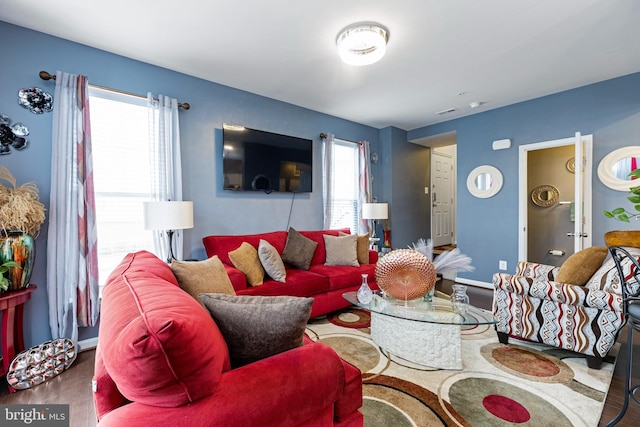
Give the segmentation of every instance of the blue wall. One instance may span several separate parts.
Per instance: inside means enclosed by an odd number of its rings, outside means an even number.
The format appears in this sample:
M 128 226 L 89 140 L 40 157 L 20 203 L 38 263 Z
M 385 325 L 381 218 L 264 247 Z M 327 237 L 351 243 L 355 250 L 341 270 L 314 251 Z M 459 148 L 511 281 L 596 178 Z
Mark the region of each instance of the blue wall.
M 352 140 L 369 139 L 373 150 L 379 150 L 377 129 L 291 105 L 126 58 L 12 25 L 0 21 L 0 39 L 5 42 L 5 60 L 0 81 L 0 113 L 8 116 L 15 122 L 23 122 L 30 130 L 30 146 L 25 150 L 0 157 L 0 164 L 9 168 L 19 183 L 33 181 L 38 184 L 42 202 L 49 206 L 50 189 L 52 113 L 36 115 L 18 105 L 17 93 L 21 88 L 37 86 L 54 95 L 54 81 L 42 81 L 37 75 L 42 69 L 53 74 L 58 70 L 87 75 L 90 83 L 145 95 L 148 91 L 173 97 L 191 104 L 191 110 L 180 112 L 180 119 L 184 183 L 184 200 L 194 200 L 195 228 L 185 231 L 185 257 L 203 259 L 205 255 L 200 238 L 210 234 L 241 234 L 285 229 L 292 201 L 292 194 L 240 194 L 222 190 L 222 159 L 221 128 L 223 123 L 241 124 L 253 128 L 312 139 L 314 143 L 314 160 L 313 193 L 296 195 L 291 215 L 291 225 L 299 229 L 318 229 L 322 227 L 321 154 L 320 132 L 330 132 L 341 138 Z M 39 287 L 25 307 L 25 345 L 30 346 L 50 339 L 46 290 L 46 264 L 47 228 L 45 223 L 36 241 L 37 253 L 32 282 Z M 95 328 L 80 330 L 80 339 L 97 336 Z M 372 173 L 377 174 L 379 166 L 374 164 Z
M 576 89 L 442 123 L 413 130 L 408 133 L 409 140 L 457 130 L 457 183 L 457 238 L 462 252 L 472 257 L 476 272 L 460 273 L 460 277 L 490 283 L 493 273 L 497 271 L 498 260 L 507 260 L 510 271 L 514 270 L 518 255 L 518 145 L 571 137 L 578 131 L 584 135 L 593 134 L 593 245 L 603 245 L 603 234 L 609 230 L 638 228 L 638 223 L 627 224 L 607 219 L 602 214 L 603 210 L 621 206 L 632 207 L 625 199 L 625 193 L 612 190 L 602 184 L 597 177 L 596 170 L 598 164 L 605 155 L 617 148 L 631 145 L 640 146 L 640 72 Z M 496 196 L 486 199 L 475 198 L 466 190 L 466 176 L 476 167 L 485 163 L 499 168 L 504 176 L 504 187 Z M 491 147 L 492 141 L 506 138 L 512 139 L 512 148 L 493 152 Z

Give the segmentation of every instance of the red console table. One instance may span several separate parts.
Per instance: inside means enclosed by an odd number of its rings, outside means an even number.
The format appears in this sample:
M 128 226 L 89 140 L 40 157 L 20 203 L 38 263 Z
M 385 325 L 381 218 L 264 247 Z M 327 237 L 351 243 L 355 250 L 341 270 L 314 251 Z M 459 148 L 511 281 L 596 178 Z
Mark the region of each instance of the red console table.
M 24 350 L 23 325 L 23 304 L 30 299 L 32 292 L 38 287 L 34 285 L 30 285 L 26 288 L 18 291 L 14 291 L 4 294 L 0 294 L 0 311 L 2 311 L 2 376 L 6 375 L 10 365 L 16 354 Z

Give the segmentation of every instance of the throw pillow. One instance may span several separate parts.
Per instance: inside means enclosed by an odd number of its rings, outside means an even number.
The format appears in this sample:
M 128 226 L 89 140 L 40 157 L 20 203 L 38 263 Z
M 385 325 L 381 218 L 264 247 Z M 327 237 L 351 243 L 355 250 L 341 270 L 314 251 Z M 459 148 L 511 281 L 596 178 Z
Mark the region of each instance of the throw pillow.
M 361 234 L 363 235 L 358 235 L 357 240 L 357 255 L 359 264 L 369 264 L 369 249 L 370 245 L 369 234 Z M 339 232 L 339 236 L 347 236 L 350 234 L 342 232 Z
M 315 251 L 318 244 L 312 240 L 304 236 L 292 227 L 289 228 L 285 249 L 282 254 L 282 260 L 299 269 L 308 270 Z
M 357 235 L 335 236 L 326 235 L 323 236 L 326 250 L 326 266 L 359 266 L 357 255 Z
M 220 294 L 201 294 L 199 297 L 207 308 L 218 326 L 228 346 L 232 365 L 235 368 L 291 349 L 302 345 L 306 324 L 310 315 L 314 298 L 282 296 L 232 296 Z
M 268 275 L 274 280 L 285 283 L 286 279 L 286 272 L 284 264 L 278 252 L 275 247 L 265 240 L 261 239 L 258 248 L 258 254 L 261 264 Z
M 171 263 L 171 268 L 181 288 L 202 304 L 197 296 L 202 293 L 221 293 L 235 295 L 235 291 L 227 274 L 224 266 L 217 256 L 214 256 L 205 260 L 192 262 L 181 261 L 173 259 Z
M 556 276 L 556 281 L 558 282 L 578 285 L 582 286 L 588 282 L 588 281 L 602 265 L 608 253 L 607 247 L 594 246 L 575 253 L 567 258 L 560 268 Z
M 263 282 L 265 272 L 260 262 L 256 248 L 244 241 L 237 249 L 228 253 L 230 260 L 237 269 L 244 273 L 250 286 L 260 286 Z

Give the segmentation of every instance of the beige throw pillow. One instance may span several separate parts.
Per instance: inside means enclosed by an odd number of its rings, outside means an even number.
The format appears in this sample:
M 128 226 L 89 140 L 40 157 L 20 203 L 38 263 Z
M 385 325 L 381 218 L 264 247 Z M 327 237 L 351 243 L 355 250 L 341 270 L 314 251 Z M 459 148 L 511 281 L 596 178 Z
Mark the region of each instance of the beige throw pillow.
M 290 226 L 286 243 L 282 256 L 283 261 L 290 264 L 298 269 L 307 270 L 309 269 L 314 254 L 317 247 L 318 243 L 304 236 L 292 227 Z
M 594 246 L 575 253 L 567 258 L 561 266 L 556 277 L 557 282 L 584 286 L 589 280 L 602 265 L 608 253 L 608 248 L 600 246 Z
M 218 256 L 214 256 L 206 260 L 200 261 L 181 261 L 173 259 L 171 263 L 171 268 L 181 288 L 202 304 L 198 296 L 200 293 L 217 293 L 235 295 L 235 291 L 223 265 Z
M 239 270 L 244 273 L 250 286 L 260 286 L 263 282 L 265 272 L 258 256 L 258 251 L 251 244 L 244 242 L 236 249 L 228 253 L 228 255 L 234 266 Z
M 359 266 L 357 255 L 357 235 L 336 236 L 324 235 L 323 237 L 325 243 L 326 257 L 325 266 Z
M 285 283 L 286 279 L 286 272 L 284 264 L 276 248 L 267 241 L 261 238 L 258 248 L 258 256 L 263 267 L 267 274 L 274 280 Z
M 363 235 L 358 235 L 357 240 L 357 256 L 359 264 L 369 264 L 369 246 L 370 248 L 369 234 L 361 234 Z M 343 232 L 339 232 L 339 236 L 348 236 L 349 234 Z

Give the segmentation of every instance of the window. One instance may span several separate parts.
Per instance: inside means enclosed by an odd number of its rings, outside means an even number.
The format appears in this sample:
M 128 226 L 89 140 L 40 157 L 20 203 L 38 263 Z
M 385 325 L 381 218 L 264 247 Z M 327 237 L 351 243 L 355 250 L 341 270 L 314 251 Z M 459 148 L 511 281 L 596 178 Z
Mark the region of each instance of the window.
M 108 276 L 127 253 L 145 249 L 153 252 L 153 234 L 143 228 L 142 202 L 151 200 L 148 111 L 145 99 L 91 87 L 90 92 L 90 105 L 97 229 L 98 241 L 99 277 L 102 287 Z
M 335 139 L 334 144 L 335 144 L 333 160 L 334 164 L 332 168 L 332 176 L 330 181 L 332 186 L 332 199 L 330 203 L 331 209 L 331 219 L 330 228 L 334 229 L 339 228 L 350 228 L 352 233 L 358 233 L 359 189 L 358 181 L 359 179 L 359 154 L 358 145 L 352 142 Z

